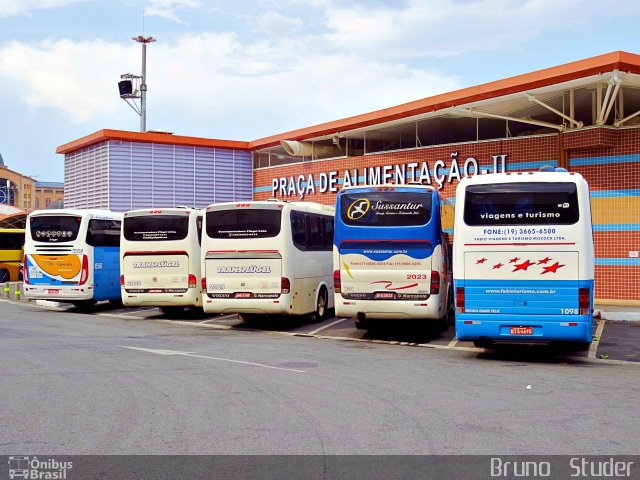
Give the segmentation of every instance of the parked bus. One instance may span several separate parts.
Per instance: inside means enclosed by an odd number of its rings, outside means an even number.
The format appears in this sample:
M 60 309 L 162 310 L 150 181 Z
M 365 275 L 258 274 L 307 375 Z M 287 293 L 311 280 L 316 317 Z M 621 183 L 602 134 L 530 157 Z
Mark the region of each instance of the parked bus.
M 575 348 L 588 348 L 592 338 L 592 317 L 594 274 L 594 251 L 588 186 L 582 175 L 548 167 L 550 171 L 480 175 L 463 179 L 457 187 L 456 202 L 454 252 L 454 284 L 456 295 L 456 330 L 458 339 L 473 341 L 478 346 L 489 346 L 494 342 L 574 342 Z
M 199 285 L 201 263 L 200 254 L 200 247 L 203 217 L 201 209 L 185 208 L 150 209 L 129 211 L 124 214 L 121 241 L 121 292 L 124 305 L 133 306 L 158 306 L 165 314 L 176 314 L 188 307 L 200 307 L 202 300 Z
M 333 306 L 332 265 L 331 253 L 334 213 L 333 207 L 307 202 L 290 202 L 274 200 L 243 203 L 226 203 L 210 205 L 206 210 L 202 246 L 202 283 L 204 312 L 223 313 L 239 313 L 245 321 L 265 314 L 310 315 L 316 320 L 322 320 Z
M 450 242 L 446 230 L 453 226 L 453 206 L 431 187 L 420 185 L 351 186 L 340 190 L 336 200 L 336 221 L 333 252 L 336 315 L 340 317 L 355 317 L 357 328 L 369 328 L 372 319 L 414 319 L 446 329 L 452 304 L 451 285 Z
M 2 228 L 0 231 L 0 283 L 4 283 L 10 281 L 17 281 L 21 278 L 20 269 L 23 256 L 25 236 L 25 229 L 12 229 Z
M 77 210 L 56 209 L 35 211 L 28 215 L 26 229 L 24 267 L 24 293 L 27 298 L 52 300 L 70 302 L 78 307 L 87 308 L 100 300 L 120 301 L 120 292 L 119 279 L 120 274 L 119 255 L 120 233 L 122 214 L 103 210 Z

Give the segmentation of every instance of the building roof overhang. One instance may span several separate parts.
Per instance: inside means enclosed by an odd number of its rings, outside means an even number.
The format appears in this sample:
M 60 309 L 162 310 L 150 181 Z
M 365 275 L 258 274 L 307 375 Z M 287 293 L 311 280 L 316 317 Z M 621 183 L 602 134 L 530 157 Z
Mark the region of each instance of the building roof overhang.
M 108 129 L 104 129 L 91 134 L 60 146 L 56 149 L 56 153 L 63 154 L 69 153 L 109 140 L 115 140 L 135 142 L 207 147 L 238 149 L 245 150 L 249 150 L 249 143 L 244 141 L 225 140 L 186 136 L 174 135 L 170 133 L 144 132 L 134 132 Z
M 436 115 L 450 114 L 459 116 L 506 115 L 519 109 L 531 102 L 531 97 L 543 101 L 569 88 L 578 88 L 609 80 L 614 75 L 619 76 L 624 84 L 640 88 L 640 55 L 619 51 L 609 53 L 500 80 L 441 94 L 383 109 L 266 137 L 248 142 L 210 139 L 151 132 L 133 132 L 104 129 L 58 147 L 56 153 L 64 154 L 73 152 L 100 142 L 111 140 L 253 150 L 278 146 L 281 140 L 299 140 L 322 139 L 345 133 L 356 134 L 372 126 L 382 127 Z

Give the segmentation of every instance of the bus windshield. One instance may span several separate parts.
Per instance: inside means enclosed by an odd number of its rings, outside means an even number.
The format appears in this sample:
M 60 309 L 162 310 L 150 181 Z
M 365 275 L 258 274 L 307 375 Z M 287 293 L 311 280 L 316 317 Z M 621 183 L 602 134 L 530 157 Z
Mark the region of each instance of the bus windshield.
M 5 231 L 0 233 L 0 250 L 16 250 L 20 251 L 23 247 L 24 243 L 24 231 L 19 231 L 11 232 Z
M 354 226 L 381 227 L 399 227 L 427 225 L 431 219 L 432 191 L 414 192 L 388 191 L 372 191 L 374 192 L 346 193 L 341 196 L 340 203 L 341 219 L 344 224 Z
M 66 215 L 58 216 L 53 216 L 47 215 L 45 216 L 35 216 L 30 218 L 29 227 L 32 239 L 36 241 L 53 243 L 58 242 L 67 242 L 76 240 L 79 231 L 82 218 L 78 216 L 70 216 Z
M 579 219 L 578 197 L 575 183 L 529 183 L 519 182 L 517 183 L 489 184 L 474 185 L 467 187 L 466 192 L 464 210 L 464 222 L 470 226 L 519 225 L 568 225 L 575 224 Z
M 137 216 L 125 217 L 124 222 L 123 231 L 125 239 L 129 241 L 171 241 L 182 240 L 187 237 L 189 228 L 189 217 L 186 215 L 150 215 L 148 216 Z
M 257 208 L 245 209 L 237 208 L 228 210 L 215 210 L 207 212 L 206 225 L 207 235 L 211 238 L 229 239 L 234 238 L 240 239 L 245 238 L 264 238 L 275 237 L 280 233 L 281 225 L 282 209 L 255 209 Z

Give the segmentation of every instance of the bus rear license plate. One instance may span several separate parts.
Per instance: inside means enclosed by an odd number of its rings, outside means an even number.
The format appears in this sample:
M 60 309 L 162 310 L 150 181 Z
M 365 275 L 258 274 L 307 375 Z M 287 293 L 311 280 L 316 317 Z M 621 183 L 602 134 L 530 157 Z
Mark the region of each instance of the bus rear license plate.
M 235 298 L 251 298 L 251 293 L 245 292 L 239 292 L 235 294 Z
M 375 298 L 378 299 L 393 299 L 395 298 L 395 294 L 392 292 L 380 292 L 375 294 Z
M 47 292 L 49 294 L 59 294 L 60 292 L 60 290 L 58 289 L 48 289 Z
M 510 327 L 510 334 L 513 335 L 533 335 L 533 327 L 528 326 L 526 327 Z

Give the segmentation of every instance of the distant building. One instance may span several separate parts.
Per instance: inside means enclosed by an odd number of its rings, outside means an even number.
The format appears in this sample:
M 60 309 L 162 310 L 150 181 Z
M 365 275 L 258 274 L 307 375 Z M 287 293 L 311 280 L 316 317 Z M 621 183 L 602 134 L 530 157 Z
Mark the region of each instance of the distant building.
M 64 182 L 36 182 L 35 192 L 36 192 L 34 205 L 34 209 L 43 209 L 64 208 Z
M 21 174 L 10 169 L 5 165 L 2 157 L 0 154 L 0 205 L 9 205 L 20 209 L 29 210 L 34 208 L 36 185 L 35 179 Z
M 214 202 L 251 200 L 253 195 L 252 155 L 247 142 L 242 142 L 179 136 L 168 133 L 146 132 L 130 132 L 115 130 L 102 130 L 59 147 L 56 152 L 64 155 L 65 185 L 65 208 L 102 208 L 120 212 L 138 208 L 186 206 L 204 207 Z

